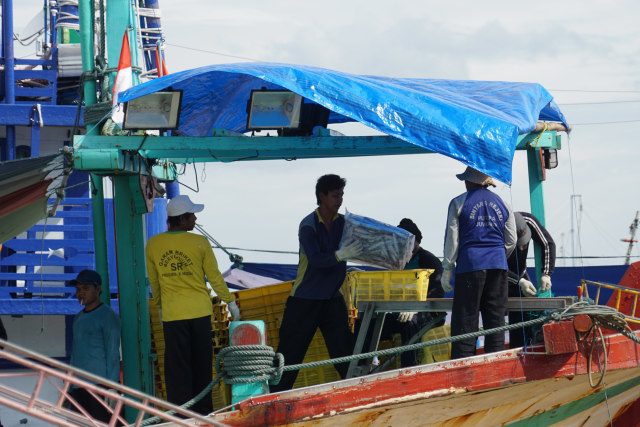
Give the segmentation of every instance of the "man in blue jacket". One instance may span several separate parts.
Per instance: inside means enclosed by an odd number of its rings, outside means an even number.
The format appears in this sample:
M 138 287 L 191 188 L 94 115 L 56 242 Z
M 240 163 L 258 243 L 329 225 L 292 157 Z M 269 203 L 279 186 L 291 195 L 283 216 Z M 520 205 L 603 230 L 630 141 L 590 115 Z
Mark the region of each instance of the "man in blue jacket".
M 346 180 L 337 175 L 329 174 L 319 178 L 316 185 L 316 195 L 318 208 L 301 221 L 298 232 L 300 248 L 298 270 L 291 294 L 287 300 L 279 333 L 279 344 L 277 352 L 283 354 L 286 366 L 301 363 L 316 330 L 320 328 L 331 359 L 352 354 L 353 342 L 348 323 L 347 307 L 339 290 L 346 276 L 346 259 L 355 258 L 361 253 L 360 243 L 352 243 L 339 248 L 345 223 L 344 216 L 337 212 L 342 204 Z M 270 386 L 271 392 L 281 391 L 291 389 L 297 376 L 297 371 L 284 372 L 279 384 Z M 343 363 L 335 366 L 342 378 L 346 377 L 349 364 Z
M 467 191 L 452 200 L 449 206 L 444 248 L 443 271 L 441 282 L 445 292 L 451 290 L 450 282 L 453 268 L 456 267 L 455 284 L 451 323 L 451 336 L 478 331 L 478 314 L 482 314 L 483 328 L 488 329 L 504 326 L 508 295 L 508 271 L 507 258 L 515 248 L 516 238 L 515 220 L 510 207 L 497 195 L 488 190 L 489 186 L 496 186 L 492 178 L 468 166 L 464 173 L 456 175 L 458 179 L 464 181 Z M 452 359 L 475 355 L 476 347 L 476 338 L 452 342 Z M 504 333 L 486 335 L 484 350 L 487 353 L 504 350 L 505 340 Z

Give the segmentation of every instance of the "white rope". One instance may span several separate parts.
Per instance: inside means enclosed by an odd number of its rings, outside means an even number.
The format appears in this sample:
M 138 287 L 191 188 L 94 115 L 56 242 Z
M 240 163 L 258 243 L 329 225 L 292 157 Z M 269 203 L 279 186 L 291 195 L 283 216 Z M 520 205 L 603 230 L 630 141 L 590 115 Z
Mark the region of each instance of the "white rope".
M 61 10 L 64 6 L 77 7 L 78 5 L 78 0 L 58 0 L 58 18 L 56 22 L 56 29 L 61 28 L 66 28 L 76 30 L 80 30 L 79 22 L 74 23 L 68 21 L 79 20 L 79 15 L 67 12 Z

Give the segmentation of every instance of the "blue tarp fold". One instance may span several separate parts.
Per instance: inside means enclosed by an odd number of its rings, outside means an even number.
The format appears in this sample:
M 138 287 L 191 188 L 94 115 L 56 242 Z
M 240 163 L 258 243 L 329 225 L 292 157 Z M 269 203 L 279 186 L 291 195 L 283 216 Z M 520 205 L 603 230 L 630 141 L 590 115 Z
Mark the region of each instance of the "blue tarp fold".
M 356 75 L 314 67 L 286 64 L 257 62 L 213 65 L 171 74 L 132 88 L 120 94 L 119 99 L 123 102 L 154 92 L 169 88 L 183 90 L 182 110 L 179 130 L 187 136 L 207 136 L 216 128 L 245 132 L 247 119 L 246 105 L 253 89 L 288 89 L 331 110 L 330 122 L 357 121 L 386 134 L 450 157 L 476 168 L 506 183 L 511 183 L 511 167 L 518 135 L 527 133 L 534 129 L 538 120 L 556 121 L 567 125 L 566 120 L 548 92 L 539 84 L 502 82 L 411 79 Z

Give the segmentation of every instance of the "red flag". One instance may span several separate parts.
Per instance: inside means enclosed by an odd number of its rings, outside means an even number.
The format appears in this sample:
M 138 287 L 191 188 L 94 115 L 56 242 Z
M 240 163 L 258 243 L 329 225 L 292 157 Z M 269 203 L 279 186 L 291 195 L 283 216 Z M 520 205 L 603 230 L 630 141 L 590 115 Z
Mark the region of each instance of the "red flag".
M 112 115 L 112 120 L 121 127 L 124 119 L 124 115 L 123 106 L 118 104 L 118 93 L 132 87 L 132 77 L 131 54 L 127 30 L 125 30 L 119 61 L 118 69 L 113 87 L 112 105 L 118 105 L 117 108 Z
M 156 57 L 156 61 L 157 77 L 161 77 L 168 74 L 167 68 L 166 67 L 166 63 L 164 60 L 160 46 L 159 41 L 156 45 L 155 55 Z

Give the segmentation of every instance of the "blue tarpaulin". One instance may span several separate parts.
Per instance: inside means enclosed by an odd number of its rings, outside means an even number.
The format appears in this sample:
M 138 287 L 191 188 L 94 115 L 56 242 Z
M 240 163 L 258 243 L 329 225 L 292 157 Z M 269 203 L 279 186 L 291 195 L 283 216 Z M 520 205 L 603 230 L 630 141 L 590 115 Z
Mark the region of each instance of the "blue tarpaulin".
M 503 82 L 414 79 L 356 75 L 314 67 L 287 64 L 256 62 L 214 65 L 178 72 L 134 87 L 119 94 L 119 100 L 123 102 L 151 93 L 169 88 L 183 91 L 182 108 L 179 131 L 187 136 L 208 136 L 215 129 L 225 129 L 240 132 L 246 132 L 247 113 L 246 108 L 252 90 L 267 89 L 288 89 L 331 110 L 330 123 L 357 121 L 383 133 L 455 159 L 484 172 L 506 183 L 511 183 L 511 167 L 518 135 L 532 131 L 539 120 L 562 122 L 567 127 L 566 120 L 548 92 L 540 84 Z

